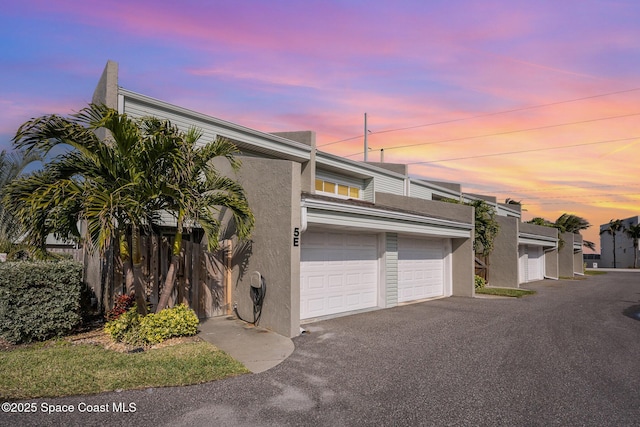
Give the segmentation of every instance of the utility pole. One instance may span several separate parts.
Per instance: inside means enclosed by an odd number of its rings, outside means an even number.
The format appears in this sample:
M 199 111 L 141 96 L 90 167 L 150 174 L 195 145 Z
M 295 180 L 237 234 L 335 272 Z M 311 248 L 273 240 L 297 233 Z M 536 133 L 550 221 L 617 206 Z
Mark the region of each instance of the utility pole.
M 364 116 L 364 161 L 367 162 L 368 160 L 368 139 L 367 118 L 367 114 L 365 111 Z
M 380 162 L 383 163 L 384 163 L 384 148 L 380 149 Z

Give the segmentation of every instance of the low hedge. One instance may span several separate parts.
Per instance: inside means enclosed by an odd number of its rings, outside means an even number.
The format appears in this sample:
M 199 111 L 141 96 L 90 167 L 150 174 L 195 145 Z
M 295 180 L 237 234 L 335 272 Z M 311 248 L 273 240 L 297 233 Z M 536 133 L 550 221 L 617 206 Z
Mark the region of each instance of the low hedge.
M 139 315 L 135 305 L 117 318 L 106 323 L 104 329 L 114 341 L 134 345 L 148 345 L 160 343 L 170 338 L 177 337 L 192 336 L 196 334 L 199 321 L 194 311 L 183 304 L 170 308 L 164 309 L 157 313 L 151 313 L 144 316 Z
M 82 280 L 82 264 L 72 261 L 60 261 L 58 262 L 12 262 L 0 263 L 0 336 L 11 343 L 20 343 L 45 340 L 57 336 L 62 336 L 81 323 L 81 300 L 84 287 Z

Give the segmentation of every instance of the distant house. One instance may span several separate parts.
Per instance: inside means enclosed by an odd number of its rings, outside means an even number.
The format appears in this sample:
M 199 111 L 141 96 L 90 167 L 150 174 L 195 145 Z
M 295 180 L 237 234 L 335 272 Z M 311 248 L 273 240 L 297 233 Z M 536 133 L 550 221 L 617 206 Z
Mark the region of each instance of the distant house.
M 634 251 L 633 240 L 626 235 L 624 229 L 616 233 L 615 240 L 615 249 L 616 265 L 614 265 L 613 256 L 614 247 L 613 246 L 613 235 L 602 231 L 607 230 L 609 223 L 600 225 L 600 248 L 601 248 L 599 268 L 632 268 L 634 264 L 634 258 L 636 251 Z M 624 228 L 634 225 L 638 225 L 640 220 L 640 216 L 634 216 L 622 220 Z M 640 265 L 639 259 L 635 265 Z
M 586 268 L 602 268 L 602 264 L 600 260 L 601 259 L 601 255 L 599 254 L 592 253 L 588 254 L 584 254 L 583 256 L 583 260 L 586 266 Z

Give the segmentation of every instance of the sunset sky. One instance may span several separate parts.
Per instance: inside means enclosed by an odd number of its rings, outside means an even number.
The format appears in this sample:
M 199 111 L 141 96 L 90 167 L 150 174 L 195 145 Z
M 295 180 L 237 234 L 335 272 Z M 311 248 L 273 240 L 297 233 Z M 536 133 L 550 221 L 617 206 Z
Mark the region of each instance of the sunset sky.
M 363 159 L 363 114 L 368 113 L 370 160 L 379 160 L 379 149 L 384 149 L 386 162 L 409 163 L 411 176 L 462 183 L 464 191 L 520 200 L 525 210 L 524 221 L 538 215 L 553 221 L 564 212 L 583 216 L 594 226 L 582 235 L 599 245 L 598 226 L 612 219 L 640 215 L 640 3 L 634 0 L 492 1 L 425 0 L 417 1 L 304 1 L 288 0 L 203 1 L 132 0 L 125 1 L 5 0 L 0 18 L 1 49 L 0 84 L 0 148 L 11 149 L 11 138 L 20 124 L 33 117 L 50 113 L 69 114 L 87 105 L 108 58 L 119 63 L 121 87 L 262 131 L 315 130 L 319 149 L 358 160 Z

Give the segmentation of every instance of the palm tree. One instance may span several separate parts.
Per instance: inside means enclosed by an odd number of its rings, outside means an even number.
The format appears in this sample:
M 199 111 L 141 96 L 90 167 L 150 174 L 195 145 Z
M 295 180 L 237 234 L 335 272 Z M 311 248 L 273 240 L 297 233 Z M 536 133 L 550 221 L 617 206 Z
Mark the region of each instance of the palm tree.
M 69 118 L 52 115 L 40 117 L 27 122 L 20 127 L 14 139 L 15 146 L 28 152 L 37 152 L 47 157 L 56 146 L 68 149 L 45 163 L 44 169 L 24 178 L 16 180 L 9 188 L 10 198 L 6 198 L 25 227 L 30 241 L 43 251 L 47 234 L 53 233 L 60 237 L 84 238 L 90 250 L 97 250 L 104 256 L 129 228 L 133 232 L 131 256 L 133 271 L 127 290 L 134 288 L 140 311 L 146 311 L 145 295 L 141 269 L 139 237 L 140 230 L 153 224 L 158 219 L 157 212 L 162 206 L 160 195 L 160 180 L 166 164 L 176 164 L 172 157 L 178 154 L 178 144 L 159 146 L 154 138 L 146 137 L 137 122 L 104 106 L 90 105 Z M 87 225 L 86 235 L 81 236 L 77 224 L 81 221 Z
M 27 165 L 41 158 L 34 153 L 27 154 L 23 151 L 16 151 L 9 153 L 5 150 L 0 151 L 0 252 L 10 252 L 17 240 L 23 233 L 21 226 L 11 209 L 7 207 L 3 200 L 9 183 L 10 183 L 22 174 Z
M 541 217 L 536 217 L 526 222 L 533 224 L 542 226 L 555 227 L 554 223 L 551 222 Z
M 625 232 L 629 238 L 633 239 L 634 258 L 633 265 L 633 269 L 637 268 L 638 248 L 638 243 L 640 239 L 640 224 L 631 225 L 627 226 Z
M 171 261 L 156 311 L 166 308 L 174 288 L 182 249 L 182 237 L 187 224 L 200 226 L 206 235 L 208 250 L 217 249 L 222 217 L 229 211 L 238 237 L 243 240 L 248 238 L 254 223 L 254 218 L 251 212 L 243 188 L 235 181 L 219 174 L 213 163 L 214 159 L 224 158 L 235 172 L 240 168 L 240 162 L 234 157 L 238 150 L 229 140 L 219 137 L 214 141 L 203 145 L 197 144 L 203 133 L 194 129 L 182 133 L 169 122 L 151 119 L 144 122 L 150 132 L 179 142 L 180 148 L 179 164 L 172 169 L 173 173 L 166 176 L 164 192 L 167 208 L 175 214 L 177 222 L 177 229 L 173 246 Z
M 555 221 L 554 226 L 560 230 L 560 232 L 564 232 L 580 234 L 580 231 L 585 230 L 592 225 L 585 219 L 581 217 L 577 216 L 573 214 L 564 213 Z M 595 243 L 593 242 L 584 240 L 582 245 L 592 250 L 595 250 Z
M 613 240 L 613 267 L 617 269 L 616 254 L 616 240 L 615 238 L 616 234 L 624 229 L 624 225 L 622 220 L 618 219 L 611 219 L 605 229 L 600 231 L 600 235 L 606 233 L 611 235 Z

